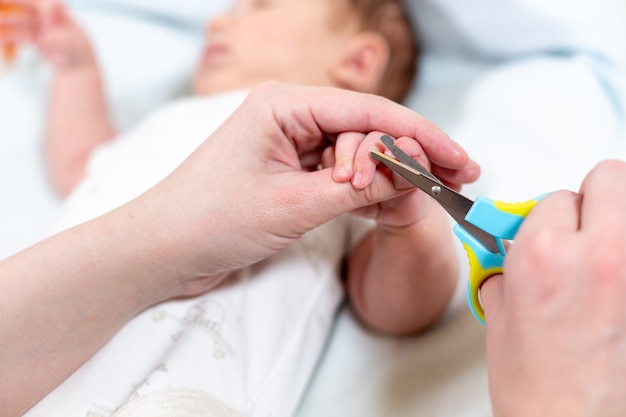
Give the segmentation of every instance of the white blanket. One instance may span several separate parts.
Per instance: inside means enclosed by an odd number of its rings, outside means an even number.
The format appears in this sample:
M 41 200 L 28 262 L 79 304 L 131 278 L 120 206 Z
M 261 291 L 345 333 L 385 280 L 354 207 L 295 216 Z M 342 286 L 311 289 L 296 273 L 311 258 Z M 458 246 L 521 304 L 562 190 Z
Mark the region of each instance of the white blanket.
M 620 44 L 626 37 L 619 24 L 626 18 L 623 2 L 616 0 L 501 0 L 496 3 L 485 0 L 410 0 L 427 48 L 420 82 L 407 104 L 435 121 L 459 141 L 484 168 L 480 181 L 464 189 L 469 196 L 483 195 L 509 201 L 524 200 L 558 188 L 576 189 L 585 173 L 599 160 L 610 156 L 625 159 L 623 126 L 626 122 L 623 63 L 626 52 Z M 347 308 L 341 312 L 325 354 L 297 413 L 299 417 L 338 416 L 490 416 L 482 327 L 475 322 L 465 304 L 465 269 L 460 277 L 458 294 L 442 322 L 425 335 L 407 339 L 381 337 L 360 327 Z M 188 75 L 198 51 L 201 27 L 206 17 L 225 5 L 228 0 L 170 2 L 133 0 L 73 0 L 72 4 L 96 41 L 109 81 L 108 90 L 117 122 L 123 127 L 132 126 L 141 116 L 161 102 L 186 91 Z M 13 68 L 0 77 L 0 215 L 0 258 L 38 240 L 55 216 L 58 204 L 46 181 L 40 138 L 45 103 L 46 67 L 31 50 L 24 50 Z M 459 261 L 466 265 L 465 254 L 458 248 Z M 141 63 L 135 62 L 138 49 L 142 51 Z M 151 62 L 151 71 L 143 70 Z

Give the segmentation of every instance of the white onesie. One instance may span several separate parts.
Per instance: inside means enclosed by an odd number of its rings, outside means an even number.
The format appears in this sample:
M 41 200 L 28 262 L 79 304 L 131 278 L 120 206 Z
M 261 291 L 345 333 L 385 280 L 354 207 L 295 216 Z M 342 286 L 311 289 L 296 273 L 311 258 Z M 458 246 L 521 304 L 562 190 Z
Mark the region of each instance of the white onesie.
M 342 216 L 308 233 L 274 257 L 246 269 L 214 291 L 191 299 L 165 302 L 141 313 L 127 325 L 99 352 L 25 415 L 50 417 L 223 416 L 287 417 L 293 414 L 312 374 L 332 327 L 335 314 L 344 297 L 339 277 L 341 259 L 352 242 L 350 217 Z M 213 96 L 181 99 L 157 111 L 134 129 L 99 149 L 91 160 L 87 177 L 67 200 L 55 231 L 63 229 L 103 213 L 125 202 L 146 190 L 173 170 L 239 106 L 248 92 L 239 91 Z

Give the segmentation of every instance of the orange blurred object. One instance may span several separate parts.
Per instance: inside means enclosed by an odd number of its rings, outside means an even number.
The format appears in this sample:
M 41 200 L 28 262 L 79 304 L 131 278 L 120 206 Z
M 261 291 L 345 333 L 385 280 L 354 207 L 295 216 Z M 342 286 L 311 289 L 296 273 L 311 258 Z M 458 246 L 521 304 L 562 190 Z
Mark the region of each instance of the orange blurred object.
M 0 15 L 18 15 L 23 13 L 23 8 L 18 5 L 5 4 L 0 0 Z M 10 62 L 15 56 L 17 52 L 17 45 L 13 43 L 8 43 L 3 46 L 2 51 L 2 55 L 5 62 Z M 0 36 L 8 34 L 8 30 L 0 28 Z

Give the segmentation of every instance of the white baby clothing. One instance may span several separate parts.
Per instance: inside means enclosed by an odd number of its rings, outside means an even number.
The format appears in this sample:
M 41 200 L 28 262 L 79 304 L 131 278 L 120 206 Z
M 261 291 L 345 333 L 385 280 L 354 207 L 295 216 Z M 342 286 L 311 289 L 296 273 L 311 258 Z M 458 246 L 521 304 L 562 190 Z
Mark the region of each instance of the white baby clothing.
M 168 301 L 142 312 L 129 323 L 99 352 L 25 415 L 29 417 L 62 417 L 209 416 L 229 417 L 233 416 L 286 417 L 293 414 L 312 374 L 333 325 L 335 313 L 342 302 L 344 294 L 339 275 L 342 258 L 356 237 L 351 235 L 353 218 L 341 216 L 312 231 L 273 257 L 245 269 L 213 291 L 191 299 Z M 134 129 L 97 150 L 90 162 L 86 178 L 68 198 L 54 231 L 61 230 L 99 215 L 124 203 L 151 187 L 174 169 L 234 111 L 245 98 L 247 91 L 238 91 L 207 97 L 192 97 L 181 99 L 158 110 Z

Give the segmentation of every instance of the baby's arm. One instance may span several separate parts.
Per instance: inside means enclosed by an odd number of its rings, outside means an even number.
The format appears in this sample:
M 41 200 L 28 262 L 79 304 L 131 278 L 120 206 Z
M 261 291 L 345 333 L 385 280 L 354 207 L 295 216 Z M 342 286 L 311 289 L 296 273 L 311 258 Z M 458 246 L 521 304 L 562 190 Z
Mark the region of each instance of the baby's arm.
M 61 195 L 68 194 L 83 177 L 88 156 L 95 147 L 113 137 L 115 130 L 109 116 L 103 85 L 99 68 L 88 38 L 68 13 L 64 5 L 58 0 L 44 2 L 35 0 L 1 0 L 5 3 L 9 3 L 25 7 L 24 12 L 11 20 L 11 27 L 5 28 L 4 32 L 11 42 L 17 44 L 28 42 L 33 42 L 49 63 L 52 70 L 52 77 L 48 100 L 48 115 L 46 131 L 47 160 L 53 185 Z
M 351 304 L 360 318 L 368 325 L 382 332 L 398 334 L 408 334 L 420 331 L 432 324 L 439 318 L 447 306 L 456 286 L 459 270 L 450 223 L 445 212 L 436 201 L 384 167 L 380 167 L 380 173 L 385 175 L 399 188 L 407 188 L 406 194 L 393 200 L 369 207 L 355 214 L 376 220 L 376 227 L 356 247 L 349 257 L 347 272 L 347 286 Z M 376 163 L 368 156 L 371 149 L 384 150 L 379 134 L 364 135 L 356 133 L 340 135 L 335 148 L 336 161 L 334 175 L 336 182 L 351 181 L 356 188 L 363 189 L 370 185 L 376 172 Z M 428 162 L 418 143 L 414 139 L 402 138 L 395 143 L 428 168 Z
M 50 93 L 49 116 L 47 131 L 47 151 L 50 171 L 53 185 L 62 196 L 68 194 L 84 176 L 88 158 L 93 149 L 115 136 L 115 129 L 109 115 L 102 77 L 95 55 L 85 34 L 69 15 L 61 3 L 54 3 L 45 15 L 40 47 L 52 64 L 54 72 Z

